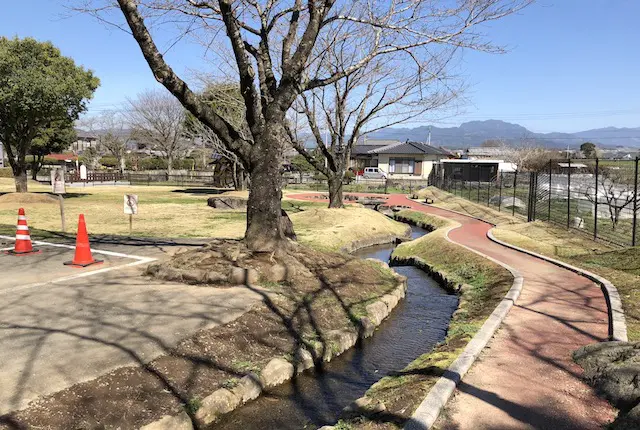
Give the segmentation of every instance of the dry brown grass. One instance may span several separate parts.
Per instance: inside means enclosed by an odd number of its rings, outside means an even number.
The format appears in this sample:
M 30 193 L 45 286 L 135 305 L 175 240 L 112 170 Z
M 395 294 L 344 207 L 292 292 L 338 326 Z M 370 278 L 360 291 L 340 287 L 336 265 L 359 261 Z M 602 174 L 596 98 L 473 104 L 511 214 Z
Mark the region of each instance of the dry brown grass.
M 472 202 L 462 198 L 457 197 L 451 194 L 430 186 L 421 190 L 417 194 L 422 199 L 428 197 L 434 200 L 434 206 L 456 211 L 476 217 L 484 219 L 498 225 L 519 223 L 523 222 L 521 218 L 514 217 L 505 212 L 501 212 L 483 205 Z
M 215 194 L 203 194 L 199 192 L 190 192 L 188 188 L 155 186 L 100 186 L 102 187 L 67 188 L 68 193 L 65 200 L 67 232 L 75 233 L 78 214 L 84 214 L 91 234 L 129 235 L 128 216 L 123 214 L 123 194 L 135 194 L 139 196 L 139 214 L 134 216 L 133 235 L 143 237 L 159 237 L 242 238 L 246 228 L 246 216 L 244 211 L 216 210 L 207 206 L 207 199 Z M 405 226 L 373 211 L 359 208 L 331 209 L 324 208 L 325 203 L 311 202 L 295 202 L 295 213 L 290 214 L 301 243 L 328 250 L 337 250 L 359 239 L 383 234 L 400 235 L 404 233 Z M 54 198 L 47 194 L 51 187 L 30 183 L 31 197 L 26 199 L 9 194 L 4 195 L 4 201 L 0 201 L 0 224 L 13 228 L 16 224 L 18 207 L 26 208 L 30 228 L 55 232 L 62 230 L 58 204 L 42 203 L 42 200 Z M 0 179 L 0 193 L 13 191 L 13 179 Z M 248 191 L 231 191 L 223 194 L 248 198 Z
M 380 235 L 388 235 L 403 236 L 406 230 L 406 225 L 392 220 L 381 214 L 372 210 L 354 207 L 348 207 L 343 209 L 314 208 L 290 215 L 300 242 L 317 248 L 329 250 L 337 250 L 357 240 Z

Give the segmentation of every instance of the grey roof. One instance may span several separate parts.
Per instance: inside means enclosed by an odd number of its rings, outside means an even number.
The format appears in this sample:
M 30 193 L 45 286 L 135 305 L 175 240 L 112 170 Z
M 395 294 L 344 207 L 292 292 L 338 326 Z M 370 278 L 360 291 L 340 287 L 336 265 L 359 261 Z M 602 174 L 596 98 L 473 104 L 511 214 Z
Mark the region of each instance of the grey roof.
M 399 142 L 380 148 L 372 150 L 371 152 L 376 153 L 399 154 L 417 154 L 440 155 L 447 156 L 451 154 L 444 149 L 424 144 L 425 143 L 406 141 L 408 142 Z
M 364 137 L 360 137 L 356 143 L 356 146 L 385 146 L 396 143 L 397 143 L 401 142 L 397 140 L 385 139 L 372 139 Z
M 370 154 L 374 153 L 373 151 L 387 147 L 389 145 L 368 145 L 370 144 L 364 145 L 358 144 L 353 146 L 352 151 L 351 150 L 352 155 L 359 155 Z
M 502 147 L 471 147 L 466 150 L 466 153 L 470 156 L 498 156 L 504 154 L 509 150 Z

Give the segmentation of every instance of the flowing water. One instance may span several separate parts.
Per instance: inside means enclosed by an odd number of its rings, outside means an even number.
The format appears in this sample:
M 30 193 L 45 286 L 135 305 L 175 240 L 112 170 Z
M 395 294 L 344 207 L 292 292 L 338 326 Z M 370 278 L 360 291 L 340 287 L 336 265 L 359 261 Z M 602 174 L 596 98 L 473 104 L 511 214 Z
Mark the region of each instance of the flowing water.
M 212 428 L 229 430 L 290 429 L 315 428 L 335 423 L 344 407 L 363 395 L 372 384 L 391 372 L 400 370 L 420 355 L 431 350 L 433 346 L 444 339 L 450 318 L 458 303 L 457 296 L 449 294 L 424 272 L 412 266 L 400 266 L 393 269 L 408 278 L 407 295 L 379 327 L 373 336 L 325 365 L 321 371 L 308 371 L 299 375 L 292 381 L 264 392 L 260 397 L 227 415 Z M 361 249 L 353 255 L 363 258 L 374 258 L 387 262 L 396 245 L 390 244 Z M 425 230 L 413 227 L 412 239 L 425 235 Z

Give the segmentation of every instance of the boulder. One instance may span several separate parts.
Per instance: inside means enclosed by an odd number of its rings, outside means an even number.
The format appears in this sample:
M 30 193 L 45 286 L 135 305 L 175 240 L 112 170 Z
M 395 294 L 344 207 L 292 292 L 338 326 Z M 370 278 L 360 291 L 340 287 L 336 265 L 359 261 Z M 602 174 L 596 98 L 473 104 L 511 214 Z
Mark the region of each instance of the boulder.
M 397 305 L 399 300 L 397 296 L 393 294 L 386 294 L 380 298 L 381 301 L 386 304 L 389 311 L 393 310 L 396 306 Z
M 223 388 L 217 390 L 203 400 L 201 405 L 195 414 L 195 418 L 199 425 L 203 426 L 207 426 L 215 422 L 222 415 L 231 412 L 241 403 L 241 399 L 228 390 Z
M 386 304 L 381 301 L 377 301 L 373 303 L 366 306 L 366 309 L 368 316 L 375 325 L 376 326 L 380 325 L 380 324 L 384 319 L 388 315 L 389 311 Z
M 238 209 L 247 210 L 247 200 L 239 197 L 221 196 L 216 197 L 212 197 L 207 200 L 207 205 L 216 209 L 228 209 L 226 210 L 234 209 Z
M 339 329 L 337 330 L 332 330 L 327 333 L 326 337 L 331 347 L 325 351 L 325 356 L 329 353 L 330 355 L 325 359 L 330 362 L 330 358 L 337 356 L 341 354 L 356 344 L 358 336 L 355 332 L 345 329 Z
M 260 396 L 262 389 L 260 382 L 260 378 L 254 374 L 249 374 L 240 379 L 239 383 L 231 391 L 235 396 L 239 398 L 242 404 L 243 404 Z
M 298 373 L 308 369 L 314 367 L 315 363 L 312 354 L 308 350 L 303 348 L 299 348 L 296 354 L 295 360 L 296 364 L 296 370 Z
M 585 370 L 584 376 L 593 387 L 616 407 L 622 411 L 628 411 L 636 406 L 640 401 L 640 342 L 619 342 L 605 342 L 586 346 L 579 349 L 573 354 L 574 360 Z
M 229 282 L 234 285 L 254 285 L 258 282 L 259 278 L 259 274 L 255 269 L 251 268 L 247 268 L 247 269 L 239 267 L 233 267 L 229 275 Z
M 192 422 L 189 416 L 186 412 L 182 412 L 175 416 L 171 416 L 165 415 L 160 419 L 154 422 L 144 426 L 139 429 L 142 430 L 192 430 L 193 428 Z
M 260 376 L 260 381 L 263 387 L 269 387 L 278 385 L 292 378 L 295 370 L 293 364 L 281 358 L 273 358 L 262 370 Z

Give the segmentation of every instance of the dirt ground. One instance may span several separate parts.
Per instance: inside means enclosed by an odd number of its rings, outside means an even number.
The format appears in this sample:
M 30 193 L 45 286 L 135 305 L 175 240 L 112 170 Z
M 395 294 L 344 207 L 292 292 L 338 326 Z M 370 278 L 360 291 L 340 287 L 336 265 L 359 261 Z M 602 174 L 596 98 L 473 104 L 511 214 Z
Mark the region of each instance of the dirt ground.
M 179 343 L 164 355 L 135 367 L 123 367 L 90 381 L 78 384 L 33 403 L 25 409 L 0 418 L 0 429 L 43 427 L 52 429 L 136 428 L 167 414 L 176 414 L 182 410 L 194 414 L 202 398 L 221 387 L 233 387 L 242 376 L 257 371 L 275 356 L 293 360 L 298 345 L 307 345 L 311 350 L 333 347 L 325 335 L 329 330 L 340 329 L 358 330 L 358 319 L 365 315 L 365 306 L 394 288 L 397 282 L 392 272 L 376 263 L 357 259 L 342 254 L 322 253 L 299 245 L 293 258 L 278 261 L 283 264 L 295 265 L 286 280 L 280 282 L 264 281 L 259 285 L 244 287 L 262 299 L 250 311 L 228 323 L 208 329 L 203 329 Z M 224 255 L 229 253 L 214 246 L 208 250 Z M 195 286 L 185 288 L 221 290 L 216 288 Z M 238 245 L 223 241 L 227 248 Z

